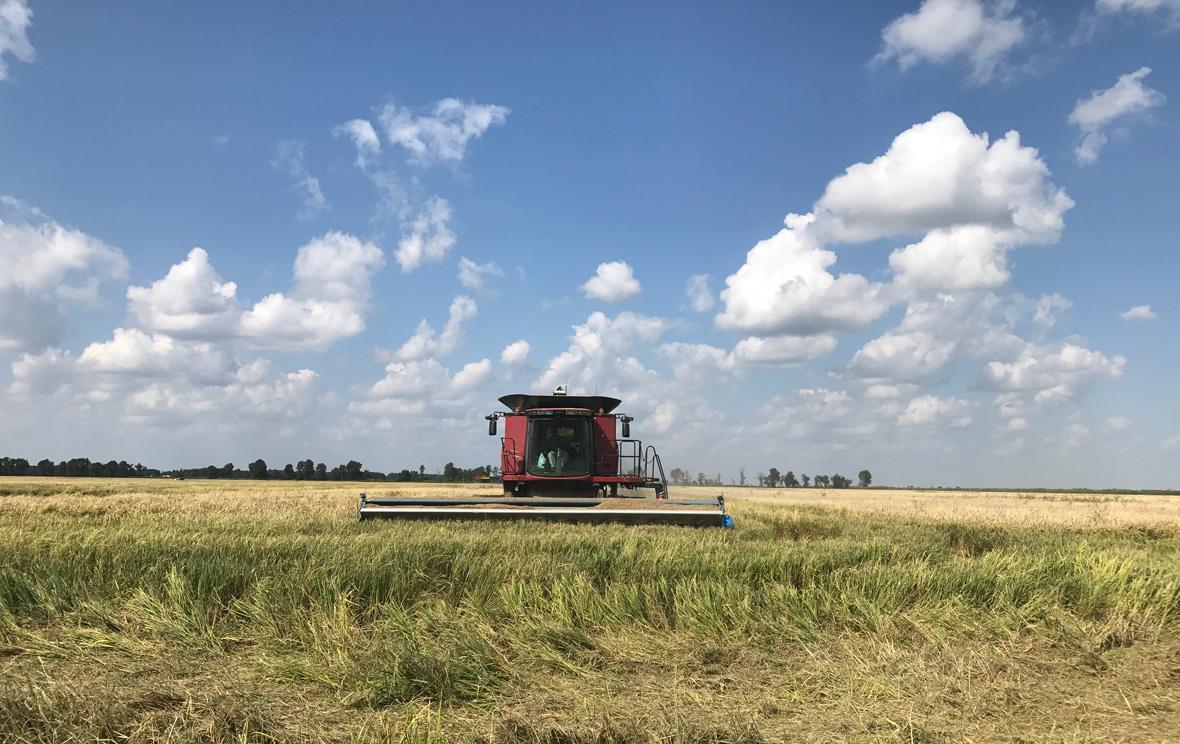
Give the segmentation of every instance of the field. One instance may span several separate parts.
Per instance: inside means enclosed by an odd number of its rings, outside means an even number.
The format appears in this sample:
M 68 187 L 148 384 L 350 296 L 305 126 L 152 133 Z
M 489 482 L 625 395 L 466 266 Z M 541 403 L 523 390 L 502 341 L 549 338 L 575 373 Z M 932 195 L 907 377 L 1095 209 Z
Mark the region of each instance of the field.
M 702 742 L 847 741 L 1175 741 L 1180 739 L 1180 497 L 1086 494 L 722 489 L 738 524 L 733 531 L 650 527 L 355 522 L 356 494 L 474 492 L 488 486 L 429 487 L 281 482 L 65 480 L 0 478 L 0 740 L 23 742 L 115 741 Z M 719 489 L 674 489 L 674 496 L 705 496 Z

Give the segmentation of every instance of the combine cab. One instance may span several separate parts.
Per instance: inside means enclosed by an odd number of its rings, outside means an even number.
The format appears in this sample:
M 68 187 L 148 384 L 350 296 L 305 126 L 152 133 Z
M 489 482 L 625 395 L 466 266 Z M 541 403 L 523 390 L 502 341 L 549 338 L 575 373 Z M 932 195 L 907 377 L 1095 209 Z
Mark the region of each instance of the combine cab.
M 567 396 L 561 387 L 549 395 L 510 394 L 499 399 L 508 410 L 488 414 L 489 435 L 496 435 L 500 418 L 504 420 L 504 435 L 501 439 L 501 464 L 504 498 L 441 498 L 433 499 L 369 497 L 362 494 L 359 516 L 362 520 L 374 518 L 417 519 L 476 519 L 500 521 L 537 520 L 595 523 L 658 524 L 733 527 L 732 518 L 725 513 L 723 496 L 713 501 L 669 501 L 667 483 L 656 449 L 630 437 L 631 416 L 614 412 L 622 401 L 606 396 Z

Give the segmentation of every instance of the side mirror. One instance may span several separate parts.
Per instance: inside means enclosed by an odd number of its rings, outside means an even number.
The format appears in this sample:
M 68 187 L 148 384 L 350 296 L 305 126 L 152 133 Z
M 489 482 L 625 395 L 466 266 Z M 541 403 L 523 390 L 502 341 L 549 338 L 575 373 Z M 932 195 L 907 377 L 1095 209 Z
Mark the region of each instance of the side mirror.
M 625 439 L 630 438 L 630 421 L 625 419 L 624 419 L 622 423 L 622 437 Z
M 497 432 L 497 419 L 493 416 L 487 417 L 489 423 L 488 426 L 488 432 L 489 436 L 494 436 Z

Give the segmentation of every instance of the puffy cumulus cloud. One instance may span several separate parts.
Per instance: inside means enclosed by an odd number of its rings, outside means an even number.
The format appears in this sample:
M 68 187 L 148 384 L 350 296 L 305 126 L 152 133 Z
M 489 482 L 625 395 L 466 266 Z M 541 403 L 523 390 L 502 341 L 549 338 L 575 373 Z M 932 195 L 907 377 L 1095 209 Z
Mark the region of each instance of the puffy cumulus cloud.
M 444 258 L 457 241 L 456 235 L 449 227 L 452 211 L 450 203 L 445 199 L 435 196 L 428 199 L 422 210 L 409 225 L 409 232 L 401 240 L 395 252 L 395 257 L 403 272 L 410 272 L 424 264 L 438 262 Z
M 705 344 L 697 344 L 681 342 L 661 344 L 656 351 L 667 360 L 671 366 L 675 377 L 682 379 L 693 379 L 703 381 L 720 376 L 728 375 L 737 371 L 738 365 L 732 353 L 720 348 Z
M 356 164 L 359 168 L 364 169 L 379 157 L 381 150 L 380 140 L 371 122 L 365 119 L 354 119 L 337 126 L 332 131 L 334 136 L 347 136 L 352 142 L 356 151 Z
M 827 270 L 836 260 L 836 253 L 820 248 L 809 234 L 807 222 L 791 220 L 787 227 L 772 237 L 759 242 L 748 252 L 745 263 L 737 272 L 726 279 L 726 288 L 720 293 L 724 308 L 715 320 L 720 327 L 756 335 L 806 335 L 863 328 L 884 313 L 889 305 L 882 296 L 881 287 L 856 274 L 833 275 Z
M 954 228 L 933 230 L 918 242 L 894 251 L 889 258 L 896 285 L 912 294 L 1000 287 L 1006 284 L 1010 278 L 1005 259 L 1005 249 L 992 227 L 969 225 Z
M 428 113 L 419 114 L 392 101 L 380 109 L 378 118 L 387 139 L 392 145 L 406 149 L 412 160 L 420 164 L 428 164 L 438 161 L 455 163 L 464 160 L 469 142 L 479 138 L 491 127 L 505 122 L 511 110 L 504 106 L 461 101 L 455 98 L 447 98 L 437 102 Z
M 733 356 L 737 363 L 747 365 L 772 365 L 776 366 L 801 364 L 831 353 L 839 345 L 837 340 L 833 335 L 823 334 L 812 336 L 747 337 L 738 342 L 734 347 Z
M 1002 287 L 1010 280 L 1006 254 L 1016 244 L 1056 242 L 1064 225 L 1064 213 L 1074 206 L 1072 200 L 1051 182 L 1048 169 L 1034 148 L 1022 146 L 1015 131 L 992 143 L 986 134 L 973 134 L 959 117 L 946 111 L 897 135 L 886 152 L 869 163 L 856 163 L 829 183 L 809 214 L 788 214 L 785 229 L 751 249 L 743 266 L 727 279 L 721 298 L 725 306 L 716 319 L 719 326 L 755 335 L 804 335 L 864 328 L 895 303 Z M 835 275 L 829 270 L 837 255 L 825 247 L 830 242 L 858 242 L 920 234 L 923 238 L 893 252 L 889 259 L 894 281 L 881 285 L 856 274 Z
M 365 328 L 365 317 L 371 293 L 371 273 L 384 265 L 384 256 L 377 246 L 343 233 L 331 232 L 300 247 L 294 266 L 294 282 L 290 296 L 275 292 L 265 297 L 241 316 L 238 334 L 256 348 L 292 350 L 309 349 L 324 350 L 340 339 L 360 334 Z
M 887 384 L 875 383 L 866 387 L 863 393 L 863 397 L 867 400 L 893 400 L 904 397 L 912 392 L 915 386 L 908 384 Z
M 1014 13 L 1016 0 L 998 0 L 991 2 L 976 0 L 925 0 L 917 10 L 894 19 L 882 31 L 883 46 L 872 62 L 879 64 L 894 59 L 903 71 L 920 62 L 943 63 L 958 59 L 965 60 L 969 67 L 971 80 L 985 82 L 991 79 L 1004 64 L 1009 54 L 1026 39 L 1027 33 L 1024 21 Z
M 1168 452 L 1180 450 L 1180 435 L 1176 435 L 1165 438 L 1161 442 L 1161 449 Z
M 428 358 L 414 361 L 393 361 L 386 366 L 384 377 L 371 386 L 365 399 L 354 401 L 348 407 L 354 412 L 381 417 L 435 413 L 448 416 L 468 415 L 475 401 L 475 392 L 491 378 L 493 369 L 490 358 L 469 363 L 453 374 L 435 359 Z
M 454 298 L 450 306 L 448 320 L 441 334 L 436 336 L 434 328 L 424 318 L 419 324 L 414 334 L 393 354 L 393 358 L 400 361 L 414 361 L 432 357 L 446 356 L 455 351 L 464 339 L 464 324 L 478 314 L 478 307 L 474 300 L 469 297 L 460 295 Z
M 869 163 L 855 163 L 842 175 L 832 180 L 815 206 L 815 230 L 829 239 L 844 242 L 861 242 L 889 236 L 917 234 L 970 225 L 991 228 L 1000 242 L 1054 242 L 1063 228 L 1063 214 L 1075 205 L 1073 201 L 1050 181 L 1050 172 L 1035 148 L 1021 145 L 1020 135 L 1014 130 L 992 143 L 986 133 L 973 134 L 959 116 L 944 111 L 896 136 L 887 152 Z
M 501 363 L 507 366 L 511 366 L 524 363 L 527 359 L 531 348 L 528 341 L 522 339 L 511 343 L 504 347 L 500 355 Z
M 641 284 L 635 277 L 632 267 L 625 262 L 618 261 L 600 263 L 593 277 L 580 286 L 582 291 L 587 298 L 610 303 L 626 301 L 637 297 L 641 291 Z
M 207 384 L 223 383 L 232 373 L 230 363 L 221 350 L 209 342 L 183 342 L 164 335 L 150 335 L 136 329 L 115 328 L 111 341 L 90 343 L 78 357 L 79 366 L 87 370 L 124 376 L 167 377 L 187 379 Z
M 460 257 L 458 265 L 458 277 L 461 285 L 475 292 L 485 291 L 487 279 L 503 278 L 505 274 L 502 268 L 494 262 L 480 264 L 465 257 Z
M 179 338 L 221 338 L 234 335 L 241 311 L 236 298 L 236 283 L 223 281 L 212 265 L 206 251 L 198 247 L 191 250 L 184 261 L 172 266 L 165 277 L 147 287 L 131 286 L 127 291 L 129 318 L 141 328 Z
M 122 278 L 127 272 L 127 262 L 123 253 L 100 240 L 77 230 L 69 229 L 48 219 L 39 211 L 11 197 L 0 197 L 0 266 L 5 267 L 0 273 L 0 350 L 40 349 L 59 340 L 65 332 L 67 307 L 73 304 L 97 301 L 99 288 L 103 282 Z
M 1018 354 L 1028 344 L 1014 332 L 1027 304 L 1014 297 L 1000 297 L 991 293 L 960 292 L 956 294 L 942 294 L 930 300 L 910 302 L 899 325 L 865 344 L 853 357 L 847 370 L 852 377 L 884 383 L 897 382 L 930 382 L 948 378 L 957 363 L 965 359 L 983 360 Z
M 686 295 L 694 312 L 701 313 L 709 312 L 715 305 L 715 299 L 709 286 L 710 274 L 698 274 L 690 277 L 686 285 Z
M 932 395 L 923 395 L 909 401 L 905 408 L 897 417 L 897 423 L 902 426 L 931 426 L 957 428 L 964 428 L 973 424 L 973 418 L 970 413 L 971 405 L 969 401 L 954 397 L 943 398 Z
M 850 367 L 853 374 L 866 379 L 880 379 L 896 381 L 913 381 L 928 380 L 940 377 L 955 356 L 959 344 L 953 340 L 946 340 L 931 332 L 923 330 L 894 330 L 868 342 L 854 354 Z
M 1121 319 L 1125 321 L 1149 321 L 1157 319 L 1157 315 L 1152 309 L 1150 305 L 1139 305 L 1129 308 L 1120 315 Z
M 1115 380 L 1121 377 L 1127 359 L 1121 356 L 1108 357 L 1104 354 L 1067 341 L 1061 344 L 1029 345 L 1013 362 L 991 361 L 983 368 L 978 384 L 984 389 L 1019 394 L 1037 403 L 1052 403 L 1072 398 L 1082 393 L 1098 381 Z
M 35 51 L 28 37 L 28 29 L 31 24 L 33 14 L 24 0 L 3 0 L 0 4 L 0 80 L 5 80 L 9 78 L 8 57 L 26 63 L 32 63 L 35 57 Z
M 1026 419 L 1022 417 L 1015 417 L 1008 420 L 1005 425 L 1005 430 L 1011 432 L 1020 432 L 1028 430 L 1028 423 Z
M 1075 422 L 1068 425 L 1058 440 L 1062 447 L 1066 449 L 1072 449 L 1081 446 L 1089 437 L 1091 432 L 1089 428 L 1083 424 Z
M 1107 129 L 1117 122 L 1147 111 L 1162 104 L 1166 98 L 1162 93 L 1145 85 L 1143 80 L 1152 70 L 1145 66 L 1133 72 L 1120 76 L 1116 83 L 1110 88 L 1093 92 L 1088 98 L 1078 101 L 1069 116 L 1069 122 L 1080 129 L 1081 135 L 1074 155 L 1080 165 L 1087 165 L 1094 163 L 1108 140 Z
M 12 381 L 9 387 L 9 393 L 21 397 L 39 394 L 54 394 L 70 384 L 74 380 L 76 360 L 68 351 L 56 348 L 48 348 L 36 354 L 24 353 L 11 364 Z
M 307 419 L 315 412 L 318 401 L 318 374 L 309 368 L 287 373 L 276 373 L 268 361 L 260 360 L 252 364 L 240 367 L 231 381 L 224 385 L 184 386 L 171 382 L 154 383 L 129 395 L 125 407 L 124 420 L 131 424 L 166 427 L 184 426 L 224 431 L 244 428 L 273 427 L 276 421 Z
M 271 160 L 272 167 L 290 177 L 293 182 L 292 188 L 302 196 L 302 205 L 296 216 L 301 220 L 310 220 L 329 210 L 328 203 L 322 191 L 318 178 L 311 175 L 305 163 L 305 143 L 295 139 L 286 139 L 278 142 Z

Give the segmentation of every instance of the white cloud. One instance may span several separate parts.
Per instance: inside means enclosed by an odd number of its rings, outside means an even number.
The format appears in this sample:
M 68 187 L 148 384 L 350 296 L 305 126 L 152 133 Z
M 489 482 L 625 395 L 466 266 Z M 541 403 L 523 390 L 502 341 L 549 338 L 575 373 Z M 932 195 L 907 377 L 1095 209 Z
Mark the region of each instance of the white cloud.
M 686 286 L 686 294 L 689 300 L 691 308 L 698 313 L 706 313 L 715 306 L 715 299 L 709 287 L 710 274 L 698 274 L 690 277 Z
M 294 282 L 290 297 L 276 292 L 263 298 L 241 317 L 239 333 L 255 347 L 289 350 L 308 349 L 324 350 L 340 339 L 356 335 L 363 331 L 371 292 L 371 273 L 384 265 L 384 256 L 377 246 L 344 233 L 330 232 L 300 248 L 294 266 Z
M 379 139 L 372 123 L 365 119 L 354 119 L 337 126 L 333 130 L 333 136 L 346 136 L 350 138 L 356 150 L 356 165 L 363 170 L 380 155 L 381 147 Z
M 1165 451 L 1173 451 L 1180 450 L 1180 435 L 1176 435 L 1164 439 L 1161 443 L 1161 448 Z
M 993 228 L 977 225 L 933 230 L 920 241 L 893 252 L 888 259 L 898 286 L 911 293 L 935 292 L 999 287 L 1007 284 L 1010 276 L 1005 262 L 1005 249 Z
M 427 201 L 422 210 L 410 225 L 410 233 L 401 240 L 395 252 L 395 257 L 403 272 L 410 272 L 424 264 L 438 262 L 444 258 L 457 241 L 457 237 L 448 224 L 452 216 L 451 205 L 447 200 L 434 195 Z
M 127 291 L 129 318 L 138 326 L 149 331 L 163 333 L 179 338 L 219 338 L 234 335 L 241 311 L 236 296 L 236 283 L 223 281 L 210 262 L 207 252 L 198 247 L 191 250 L 184 261 L 172 266 L 166 276 L 147 287 L 131 286 Z
M 393 361 L 385 367 L 385 376 L 370 388 L 367 399 L 352 402 L 349 407 L 353 412 L 381 416 L 408 415 L 418 416 L 433 411 L 443 411 L 449 414 L 470 414 L 476 390 L 491 378 L 492 366 L 490 359 L 469 363 L 453 374 L 434 359 L 429 358 L 413 361 Z
M 934 333 L 922 330 L 907 331 L 899 329 L 887 333 L 866 343 L 853 357 L 849 368 L 855 375 L 867 379 L 880 379 L 896 381 L 914 381 L 934 379 L 940 377 L 954 357 L 959 345 L 953 340 L 945 340 Z
M 897 417 L 897 424 L 904 426 L 931 426 L 961 428 L 969 427 L 973 420 L 970 412 L 970 401 L 955 397 L 943 398 L 932 395 L 924 395 L 911 400 L 906 407 Z
M 1075 203 L 1049 180 L 1049 170 L 1034 147 L 1021 146 L 1020 135 L 1013 130 L 991 144 L 987 133 L 973 134 L 959 116 L 944 111 L 896 136 L 887 152 L 870 163 L 856 163 L 830 182 L 814 207 L 816 231 L 835 241 L 862 242 L 890 236 L 922 234 L 935 230 L 972 225 L 992 228 L 996 241 L 1047 243 L 1057 240 L 1063 227 L 1063 216 Z
M 832 335 L 822 334 L 813 336 L 750 337 L 741 340 L 734 347 L 733 355 L 737 363 L 763 365 L 788 365 L 801 364 L 831 353 L 838 345 L 837 339 Z
M 1072 398 L 1081 393 L 1100 380 L 1114 380 L 1120 378 L 1127 359 L 1121 356 L 1109 357 L 1101 353 L 1069 342 L 1055 345 L 1030 345 L 1012 362 L 991 361 L 985 366 L 980 376 L 979 385 L 984 389 L 1024 394 L 1037 403 L 1050 403 Z
M 42 348 L 60 339 L 66 330 L 66 308 L 73 303 L 93 303 L 98 301 L 98 290 L 102 282 L 123 277 L 127 270 L 127 260 L 122 252 L 83 232 L 66 228 L 45 218 L 41 212 L 11 197 L 0 197 L 0 267 L 0 350 Z
M 24 0 L 1 0 L 0 5 L 0 80 L 8 80 L 8 56 L 25 63 L 32 63 L 35 57 L 35 52 L 27 34 L 33 14 Z
M 863 394 L 864 398 L 868 400 L 892 400 L 906 396 L 913 390 L 915 386 L 906 384 L 883 384 L 878 383 L 867 386 Z
M 271 160 L 272 167 L 291 177 L 293 181 L 293 188 L 302 195 L 303 203 L 301 208 L 297 213 L 297 217 L 302 220 L 311 220 L 329 209 L 327 201 L 322 192 L 319 180 L 310 174 L 305 162 L 305 144 L 297 139 L 285 139 L 277 143 L 275 153 Z
M 1087 165 L 1094 163 L 1108 139 L 1106 129 L 1115 122 L 1161 105 L 1165 99 L 1163 94 L 1145 85 L 1142 81 L 1152 70 L 1145 66 L 1133 72 L 1121 76 L 1111 88 L 1093 92 L 1087 99 L 1078 101 L 1069 117 L 1069 122 L 1080 128 L 1081 136 L 1075 151 L 1078 164 Z
M 469 297 L 460 295 L 454 298 L 450 306 L 448 320 L 441 334 L 437 338 L 433 328 L 424 318 L 419 324 L 415 332 L 392 357 L 400 361 L 415 361 L 433 357 L 442 357 L 454 352 L 462 342 L 464 336 L 463 327 L 466 322 L 477 315 L 478 307 L 474 300 Z
M 460 257 L 458 264 L 458 277 L 461 285 L 473 291 L 480 292 L 485 289 L 486 280 L 490 278 L 503 278 L 505 274 L 502 268 L 494 262 L 480 264 L 465 257 Z
M 224 383 L 232 374 L 229 360 L 212 343 L 178 341 L 164 335 L 150 335 L 136 329 L 115 328 L 111 341 L 90 343 L 77 358 L 79 366 L 90 371 L 126 376 L 167 377 L 192 380 L 204 384 Z
M 1005 427 L 1006 430 L 1012 432 L 1017 432 L 1026 431 L 1028 427 L 1028 424 L 1026 419 L 1022 417 L 1015 417 L 1007 420 Z
M 724 308 L 715 320 L 720 327 L 758 335 L 807 335 L 862 328 L 884 313 L 888 305 L 881 296 L 881 287 L 856 274 L 833 275 L 826 270 L 837 260 L 833 252 L 819 248 L 808 233 L 806 223 L 793 222 L 769 239 L 761 241 L 748 252 L 745 263 L 737 272 L 726 279 L 726 288 L 720 293 Z
M 588 298 L 610 303 L 625 301 L 632 299 L 639 295 L 641 290 L 641 285 L 635 277 L 632 269 L 626 262 L 618 261 L 599 263 L 595 275 L 581 286 L 583 294 Z
M 1110 431 L 1119 432 L 1128 430 L 1131 426 L 1132 422 L 1128 417 L 1122 416 L 1113 416 L 1105 419 L 1105 425 Z
M 971 80 L 985 83 L 1003 66 L 1009 53 L 1027 38 L 1024 20 L 1014 14 L 1015 0 L 999 0 L 985 3 L 978 0 L 925 0 L 918 10 L 903 15 L 890 22 L 882 31 L 883 47 L 873 61 L 877 63 L 895 60 L 903 71 L 920 62 L 945 63 L 955 59 L 963 59 L 969 64 Z
M 1096 8 L 1099 12 L 1112 14 L 1121 12 L 1146 14 L 1159 13 L 1163 14 L 1170 24 L 1175 24 L 1180 18 L 1180 0 L 1097 0 Z
M 1154 320 L 1158 317 L 1149 305 L 1140 305 L 1129 308 L 1119 316 L 1126 321 L 1147 321 Z
M 1050 295 L 1045 295 L 1038 299 L 1035 308 L 1034 323 L 1041 328 L 1046 331 L 1053 327 L 1057 321 L 1058 315 L 1073 307 L 1073 303 L 1062 295 L 1054 293 Z
M 491 126 L 504 123 L 511 110 L 504 106 L 466 102 L 453 98 L 447 98 L 437 102 L 429 114 L 419 115 L 392 102 L 385 105 L 379 113 L 379 121 L 389 142 L 408 151 L 413 161 L 426 165 L 436 161 L 458 162 L 464 159 L 469 142 L 480 137 Z
M 522 339 L 509 344 L 501 351 L 500 358 L 502 364 L 509 366 L 520 364 L 526 361 L 531 348 L 529 342 Z

